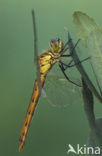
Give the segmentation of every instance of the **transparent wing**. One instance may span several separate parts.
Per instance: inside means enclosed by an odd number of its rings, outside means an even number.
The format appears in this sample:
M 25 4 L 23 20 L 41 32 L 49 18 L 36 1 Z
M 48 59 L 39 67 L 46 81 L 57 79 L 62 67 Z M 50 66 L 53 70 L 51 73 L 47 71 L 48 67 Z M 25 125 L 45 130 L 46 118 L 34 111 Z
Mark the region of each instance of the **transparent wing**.
M 57 76 L 53 73 L 51 71 L 47 77 L 44 88 L 43 92 L 45 99 L 49 103 L 53 106 L 58 107 L 65 107 L 71 104 L 75 104 L 82 103 L 81 94 L 81 87 L 79 87 L 67 81 L 64 77 Z M 72 80 L 78 84 L 82 83 L 78 80 L 70 79 Z

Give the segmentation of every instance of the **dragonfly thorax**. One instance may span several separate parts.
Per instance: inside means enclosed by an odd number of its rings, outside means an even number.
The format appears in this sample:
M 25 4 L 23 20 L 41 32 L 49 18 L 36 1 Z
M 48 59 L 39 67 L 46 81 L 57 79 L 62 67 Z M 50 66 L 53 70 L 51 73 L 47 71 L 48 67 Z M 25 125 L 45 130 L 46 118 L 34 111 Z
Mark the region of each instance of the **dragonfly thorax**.
M 51 53 L 52 51 L 53 55 L 57 55 L 60 56 L 63 49 L 63 42 L 59 39 L 54 39 L 50 41 Z

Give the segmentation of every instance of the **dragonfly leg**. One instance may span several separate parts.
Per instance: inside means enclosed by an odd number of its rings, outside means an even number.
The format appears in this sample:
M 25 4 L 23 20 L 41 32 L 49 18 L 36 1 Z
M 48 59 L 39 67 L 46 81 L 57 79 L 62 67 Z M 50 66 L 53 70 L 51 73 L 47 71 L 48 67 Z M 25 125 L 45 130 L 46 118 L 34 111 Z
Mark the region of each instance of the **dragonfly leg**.
M 62 55 L 59 57 L 71 57 L 73 55 L 70 54 L 66 54 L 68 55 Z
M 64 71 L 68 68 L 74 67 L 75 66 L 89 59 L 91 57 L 87 57 L 89 58 L 86 58 L 72 65 L 70 64 L 74 61 L 72 60 L 67 64 L 66 64 L 61 61 L 60 60 L 61 63 L 61 65 L 62 63 L 64 67 L 65 65 L 64 70 Z
M 64 52 L 66 48 L 66 46 L 68 46 L 69 42 L 73 39 L 68 40 L 64 45 L 63 50 Z M 69 47 L 67 47 L 67 48 L 68 48 Z
M 73 39 L 69 39 L 65 44 L 63 48 L 61 57 L 67 57 L 71 56 L 71 54 L 67 55 L 63 55 L 63 53 L 69 49 L 69 45 L 68 45 L 72 40 Z M 81 39 L 79 39 L 73 48 L 72 51 L 75 49 L 80 40 Z M 68 47 L 67 48 L 67 46 L 68 46 Z
M 68 48 L 69 50 L 69 45 L 67 48 L 66 46 L 70 43 L 72 39 L 69 40 L 69 42 L 68 40 L 64 46 L 62 52 L 63 50 L 62 55 Z M 76 47 L 80 40 L 80 38 L 76 43 L 75 45 L 71 51 L 73 51 Z M 60 55 L 63 57 L 65 57 L 69 55 L 64 56 Z M 71 54 L 70 53 L 70 55 L 71 55 Z
M 70 48 L 69 47 L 68 45 L 69 43 L 72 39 L 69 39 L 65 44 L 62 50 L 62 54 Z M 62 55 L 60 56 L 64 57 Z
M 66 47 L 69 43 L 71 40 L 70 38 L 69 42 L 68 40 L 64 46 L 63 51 L 61 57 L 69 57 L 73 55 L 71 54 L 63 55 L 64 52 L 68 49 L 70 48 L 68 47 Z M 72 50 L 73 51 L 76 47 L 80 40 L 80 38 L 76 43 Z
M 74 66 L 83 62 L 91 58 L 89 57 L 88 57 L 84 59 L 70 66 L 70 67 L 74 67 Z
M 71 81 L 65 72 L 65 69 L 62 62 L 59 62 L 59 66 L 66 79 L 73 84 L 79 87 L 83 87 L 81 86 L 80 85 L 75 83 L 76 82 Z
M 69 69 L 73 61 L 72 59 L 68 64 L 63 63 L 65 62 L 59 61 L 63 66 L 63 70 L 65 71 L 68 67 Z
M 71 51 L 73 51 L 76 47 L 80 41 L 80 40 L 79 38 L 75 45 L 72 49 Z M 70 41 L 71 41 L 71 40 L 70 39 Z

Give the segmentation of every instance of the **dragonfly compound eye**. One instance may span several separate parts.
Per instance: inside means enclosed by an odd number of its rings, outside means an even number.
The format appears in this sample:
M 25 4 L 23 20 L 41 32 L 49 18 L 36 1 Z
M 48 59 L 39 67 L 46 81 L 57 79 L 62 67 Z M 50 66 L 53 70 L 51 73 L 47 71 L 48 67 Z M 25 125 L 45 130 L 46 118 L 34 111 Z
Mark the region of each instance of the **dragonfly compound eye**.
M 60 53 L 62 51 L 63 45 L 62 41 L 58 38 L 59 39 L 52 39 L 50 42 L 51 51 L 54 53 Z

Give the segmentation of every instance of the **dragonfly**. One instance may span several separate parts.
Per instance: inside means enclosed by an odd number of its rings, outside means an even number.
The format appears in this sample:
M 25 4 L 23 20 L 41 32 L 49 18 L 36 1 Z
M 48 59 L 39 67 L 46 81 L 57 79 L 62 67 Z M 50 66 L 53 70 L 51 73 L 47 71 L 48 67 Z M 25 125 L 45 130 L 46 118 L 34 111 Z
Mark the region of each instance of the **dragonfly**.
M 35 18 L 34 10 L 32 10 L 33 23 L 34 27 L 34 51 L 35 59 L 37 66 L 37 78 L 36 78 L 34 86 L 33 91 L 30 102 L 26 115 L 22 128 L 20 133 L 19 144 L 19 151 L 22 151 L 26 138 L 31 121 L 33 115 L 37 104 L 43 88 L 45 83 L 46 78 L 49 72 L 56 63 L 58 63 L 58 64 L 66 79 L 67 80 L 78 87 L 82 87 L 80 85 L 76 83 L 69 79 L 69 78 L 65 72 L 66 69 L 70 67 L 73 67 L 72 63 L 73 61 L 71 60 L 67 65 L 61 61 L 61 57 L 69 57 L 72 55 L 68 54 L 64 55 L 63 53 L 68 49 L 68 44 L 69 40 L 64 46 L 63 41 L 58 38 L 56 39 L 52 39 L 50 42 L 50 49 L 46 52 L 43 53 L 39 56 L 38 56 L 37 41 L 36 27 Z

